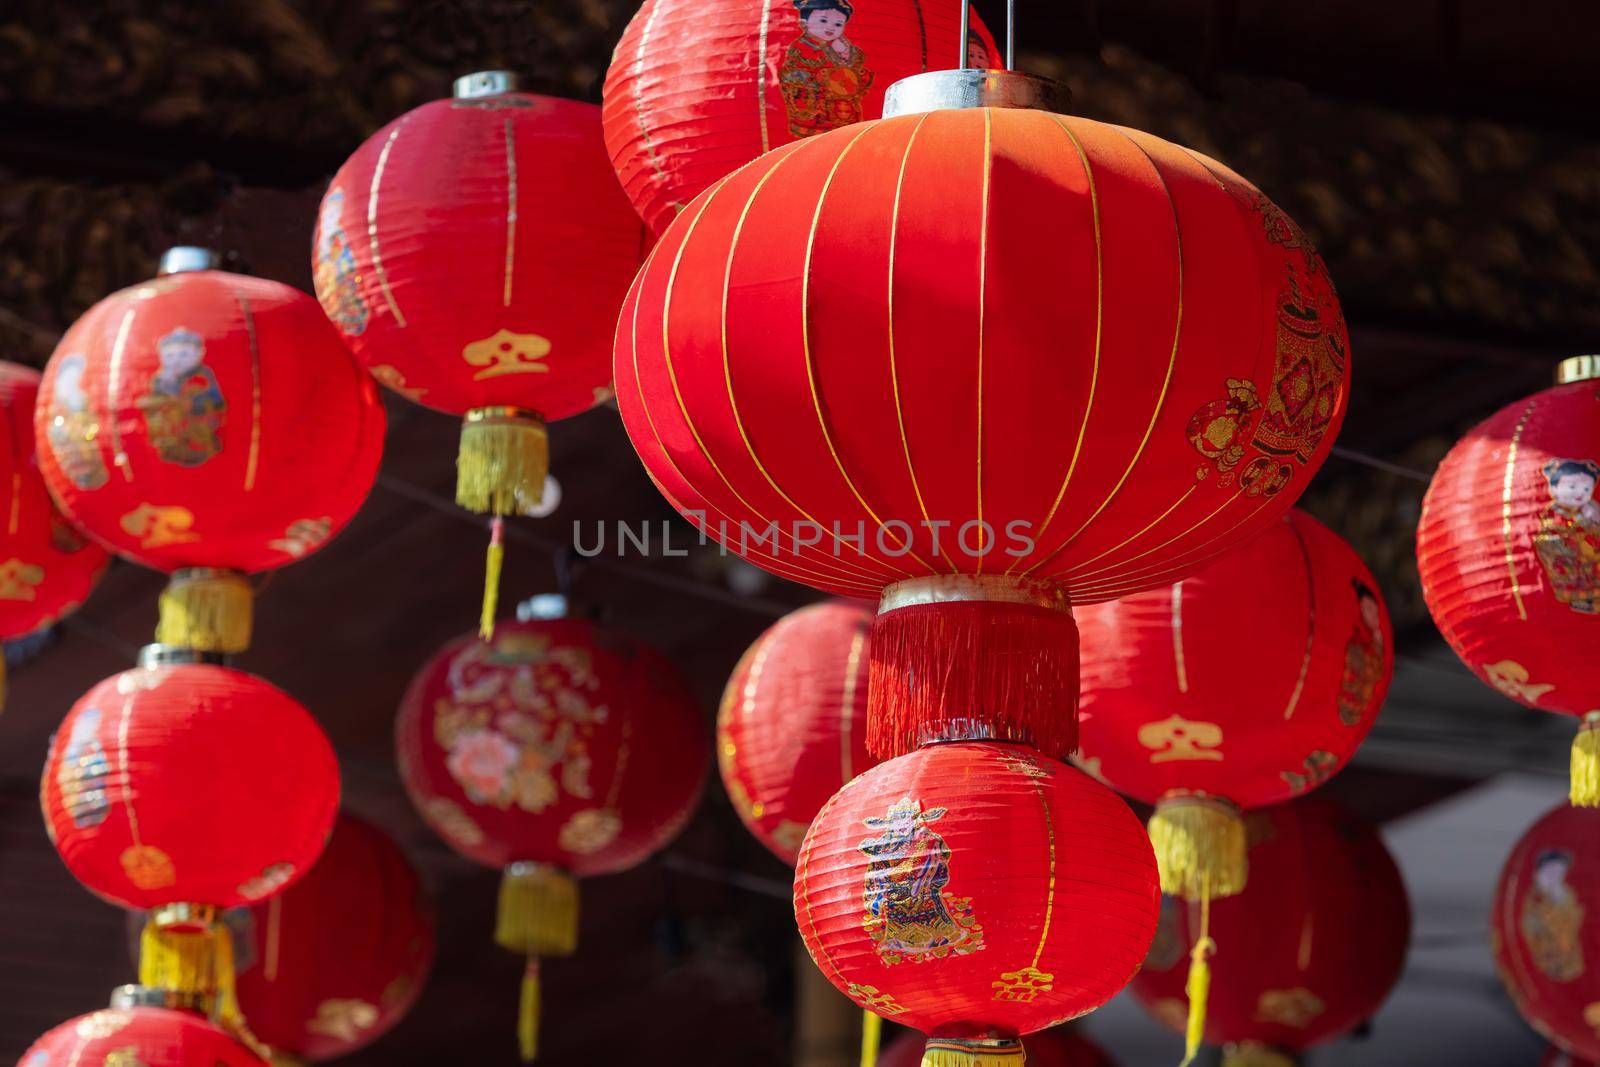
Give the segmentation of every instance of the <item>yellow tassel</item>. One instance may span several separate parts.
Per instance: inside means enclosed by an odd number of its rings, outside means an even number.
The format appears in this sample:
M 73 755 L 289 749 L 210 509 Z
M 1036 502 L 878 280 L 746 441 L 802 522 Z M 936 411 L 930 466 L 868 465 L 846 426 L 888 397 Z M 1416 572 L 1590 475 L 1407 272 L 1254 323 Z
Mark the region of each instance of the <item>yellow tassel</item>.
M 1585 716 L 1573 743 L 1571 757 L 1570 801 L 1573 806 L 1589 808 L 1600 807 L 1600 712 L 1591 712 Z
M 234 990 L 233 959 L 231 937 L 225 927 L 215 921 L 215 910 L 204 906 L 171 905 L 151 913 L 141 933 L 139 972 L 139 984 L 176 993 L 202 996 L 220 1019 L 237 1019 L 238 1011 Z
M 492 640 L 494 634 L 504 556 L 503 537 L 503 520 L 497 516 L 491 526 L 491 538 L 487 549 L 484 592 L 481 611 L 479 636 L 485 641 Z
M 1297 1067 L 1297 1061 L 1293 1056 L 1254 1042 L 1226 1046 L 1222 1060 L 1222 1067 Z
M 186 568 L 174 572 L 159 599 L 159 620 L 155 635 L 156 643 L 205 652 L 236 653 L 249 648 L 252 620 L 252 590 L 247 578 L 238 571 L 215 568 Z
M 548 468 L 548 443 L 545 423 L 534 413 L 512 407 L 485 407 L 469 410 L 463 423 L 457 462 L 457 504 L 471 511 L 498 515 L 531 514 L 541 501 Z
M 578 931 L 578 891 L 576 881 L 568 874 L 550 865 L 524 862 L 510 865 L 504 870 L 500 890 L 495 939 L 502 948 L 529 956 L 566 956 L 575 951 Z
M 1238 808 L 1226 800 L 1195 795 L 1161 800 L 1148 826 L 1159 868 L 1161 887 L 1164 892 L 1187 900 L 1235 895 L 1245 888 L 1248 870 L 1246 830 Z
M 864 1010 L 860 1067 L 876 1067 L 881 1040 L 881 1018 L 869 1010 Z
M 537 1056 L 540 1016 L 540 984 L 538 959 L 529 957 L 526 964 L 521 990 L 518 1030 L 519 1044 L 522 1062 L 532 1063 Z
M 1207 1011 L 1211 979 L 1209 957 L 1215 950 L 1215 944 L 1209 936 L 1203 936 L 1192 949 L 1190 970 L 1187 977 L 1186 992 L 1188 999 L 1188 1014 L 1185 1037 L 1185 1055 L 1179 1067 L 1189 1067 L 1202 1046 L 1207 1019 Z
M 925 1047 L 921 1067 L 1021 1067 L 1027 1058 L 1020 1040 L 1012 1039 L 958 1040 L 930 1038 Z

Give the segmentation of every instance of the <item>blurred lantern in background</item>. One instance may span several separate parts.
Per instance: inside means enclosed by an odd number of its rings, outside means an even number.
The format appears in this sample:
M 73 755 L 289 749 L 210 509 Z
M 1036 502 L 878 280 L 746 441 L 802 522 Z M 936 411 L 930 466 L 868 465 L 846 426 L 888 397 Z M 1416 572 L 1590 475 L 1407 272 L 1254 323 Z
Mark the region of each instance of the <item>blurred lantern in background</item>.
M 533 1059 L 537 1046 L 539 957 L 571 955 L 577 945 L 578 878 L 621 871 L 639 864 L 668 843 L 692 815 L 707 770 L 709 751 L 697 708 L 675 669 L 655 650 L 576 618 L 500 623 L 491 642 L 467 636 L 446 645 L 415 677 L 401 704 L 396 724 L 396 747 L 404 786 L 423 818 L 453 849 L 475 861 L 503 871 L 496 936 L 499 945 L 527 957 L 520 1037 L 524 1059 Z
M 248 909 L 228 913 L 227 924 L 234 932 L 238 1003 L 252 1033 L 287 1062 L 330 1060 L 362 1048 L 379 1039 L 403 1017 L 421 992 L 434 956 L 433 908 L 407 858 L 386 834 L 361 819 L 342 813 L 321 857 L 306 875 L 285 892 Z
M 1001 58 L 992 37 L 974 11 L 966 46 L 960 42 L 961 4 L 955 0 L 673 0 L 646 0 L 627 26 L 615 51 L 604 89 L 605 140 L 617 175 L 640 215 L 657 234 L 705 188 L 774 147 L 882 115 L 886 89 L 909 75 L 966 64 L 980 68 L 1000 66 Z
M 1600 371 L 1600 356 L 1579 356 L 1560 364 L 1559 385 L 1505 408 L 1469 432 L 1440 463 L 1425 498 L 1416 540 L 1419 572 L 1428 607 L 1442 634 L 1465 664 L 1484 681 L 1526 706 L 1581 718 L 1572 754 L 1571 802 L 1579 806 L 1600 807 L 1600 676 L 1586 652 L 1600 645 Z
M 35 420 L 39 465 L 49 489 L 68 517 L 92 538 L 128 559 L 173 575 L 161 602 L 158 642 L 207 651 L 236 652 L 248 646 L 251 608 L 247 574 L 292 563 L 320 547 L 355 514 L 373 483 L 381 457 L 385 418 L 375 385 L 350 355 L 309 296 L 279 283 L 210 269 L 215 257 L 201 249 L 178 248 L 163 257 L 162 276 L 113 294 L 92 307 L 67 331 L 45 369 Z
M 197 1014 L 160 1007 L 141 1006 L 123 1007 L 114 999 L 112 1008 L 89 1013 L 64 1023 L 41 1036 L 18 1060 L 18 1067 L 191 1067 L 268 1067 L 268 1062 L 223 1030 Z M 144 992 L 135 987 L 122 987 L 117 994 Z
M 501 553 L 500 516 L 536 513 L 548 470 L 546 424 L 583 412 L 610 396 L 609 348 L 619 306 L 639 262 L 644 232 L 607 166 L 598 108 L 590 104 L 517 92 L 513 76 L 496 70 L 458 79 L 454 99 L 426 103 L 375 133 L 340 169 L 323 199 L 312 252 L 316 289 L 324 309 L 357 356 L 383 384 L 414 402 L 464 419 L 458 461 L 457 502 L 472 511 L 496 516 L 482 624 L 486 637 L 493 630 Z
M 1551 1046 L 1541 1060 L 1540 1067 L 1593 1067 L 1592 1062 L 1578 1059 L 1557 1046 Z
M 1600 814 L 1564 805 L 1547 813 L 1522 836 L 1509 856 L 1497 887 L 1491 918 L 1490 939 L 1500 977 L 1519 1013 L 1533 1028 L 1573 1057 L 1600 1061 L 1600 919 Z
M 1393 676 L 1393 634 L 1373 576 L 1347 542 L 1301 511 L 1291 511 L 1247 545 L 1178 584 L 1080 610 L 1078 619 L 1083 639 L 1081 764 L 1119 790 L 1157 807 L 1149 826 L 1166 892 L 1199 903 L 1243 891 L 1249 868 L 1241 810 L 1284 801 L 1315 789 L 1346 764 L 1371 729 Z M 1213 942 L 1202 923 L 1194 944 L 1195 981 L 1204 982 L 1204 964 Z M 1197 1040 L 1205 997 L 1194 999 Z
M 1098 1045 L 1068 1026 L 1062 1026 L 1032 1034 L 1023 1042 L 1027 1067 L 1116 1067 L 1115 1061 Z M 878 1067 L 920 1067 L 924 1049 L 922 1041 L 909 1037 L 894 1041 L 878 1060 Z
M 806 828 L 830 796 L 874 762 L 864 748 L 868 661 L 867 641 L 873 615 L 870 606 L 840 601 L 809 605 L 784 617 L 762 634 L 739 661 L 724 691 L 718 719 L 717 748 L 722 779 L 737 813 L 754 835 L 784 862 L 794 865 Z
M 1204 1033 L 1207 1043 L 1228 1046 L 1223 1062 L 1228 1067 L 1292 1065 L 1303 1051 L 1348 1033 L 1374 1015 L 1402 974 L 1410 930 L 1410 906 L 1400 873 L 1382 840 L 1369 825 L 1329 803 L 1316 799 L 1273 806 L 1248 814 L 1250 883 L 1240 894 L 1210 904 L 1210 929 L 1221 945 Z M 1184 956 L 1204 927 L 1199 906 L 1164 899 L 1161 928 L 1146 964 L 1132 985 L 1136 997 L 1159 1021 L 1182 1033 L 1186 1025 Z
M 287 695 L 253 675 L 209 663 L 163 663 L 164 650 L 152 645 L 140 666 L 99 682 L 73 706 L 55 735 L 44 768 L 40 797 L 48 833 L 69 870 L 92 892 L 125 908 L 151 911 L 141 945 L 140 980 L 144 986 L 218 999 L 217 1010 L 225 1019 L 235 1016 L 231 943 L 217 917 L 221 910 L 265 901 L 303 875 L 319 857 L 333 824 L 339 796 L 339 774 L 331 744 L 308 712 Z

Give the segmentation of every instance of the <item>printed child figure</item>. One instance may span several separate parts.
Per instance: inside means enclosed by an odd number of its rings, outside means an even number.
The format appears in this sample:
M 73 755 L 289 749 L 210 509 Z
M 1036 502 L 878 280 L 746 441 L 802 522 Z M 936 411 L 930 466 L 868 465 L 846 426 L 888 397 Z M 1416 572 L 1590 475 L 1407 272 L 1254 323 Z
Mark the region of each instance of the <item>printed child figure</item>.
M 1551 979 L 1564 982 L 1576 979 L 1585 972 L 1585 964 L 1580 937 L 1584 916 L 1584 909 L 1567 879 L 1574 860 L 1568 852 L 1547 849 L 1537 856 L 1530 890 L 1523 903 L 1519 924 L 1522 936 L 1537 968 Z
M 1381 608 L 1374 591 L 1358 578 L 1353 578 L 1352 583 L 1358 606 L 1358 618 L 1345 649 L 1345 665 L 1337 702 L 1341 722 L 1350 726 L 1358 725 L 1372 702 L 1378 682 L 1382 674 L 1385 652 L 1383 642 Z
M 779 80 L 785 103 L 790 134 L 797 138 L 808 137 L 863 120 L 863 101 L 875 75 L 867 68 L 864 51 L 845 36 L 845 28 L 855 9 L 849 0 L 793 0 L 803 27 L 802 34 L 789 47 L 779 71 Z
M 136 402 L 143 411 L 150 439 L 163 461 L 186 467 L 197 467 L 221 451 L 220 432 L 227 407 L 213 371 L 204 364 L 205 350 L 203 337 L 180 326 L 161 338 L 158 344 L 160 367 L 151 379 L 148 392 Z
M 1555 599 L 1578 613 L 1600 614 L 1600 505 L 1594 497 L 1600 477 L 1600 464 L 1592 460 L 1558 459 L 1545 464 L 1543 472 L 1548 484 L 1551 500 L 1539 515 L 1539 527 L 1532 539 L 1537 554 L 1549 578 Z

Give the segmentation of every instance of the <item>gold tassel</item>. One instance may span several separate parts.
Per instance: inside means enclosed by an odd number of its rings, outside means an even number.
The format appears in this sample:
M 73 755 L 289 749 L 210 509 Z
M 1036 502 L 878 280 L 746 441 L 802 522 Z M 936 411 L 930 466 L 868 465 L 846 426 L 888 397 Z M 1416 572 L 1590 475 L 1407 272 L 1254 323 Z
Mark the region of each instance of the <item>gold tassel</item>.
M 504 870 L 500 890 L 495 939 L 502 948 L 527 956 L 566 956 L 575 951 L 578 931 L 578 891 L 576 881 L 566 872 L 545 864 L 521 862 L 512 864 Z
M 217 568 L 184 568 L 173 573 L 159 600 L 159 620 L 155 635 L 156 643 L 205 652 L 236 653 L 249 648 L 252 620 L 252 589 L 245 575 L 237 571 Z
M 163 907 L 151 913 L 141 933 L 139 969 L 139 984 L 181 994 L 198 995 L 211 1003 L 207 1006 L 221 1018 L 238 1017 L 237 1002 L 233 995 L 234 983 L 231 937 L 226 928 L 217 922 L 215 908 L 182 904 Z
M 1584 718 L 1572 746 L 1571 761 L 1570 802 L 1574 807 L 1595 808 L 1600 807 L 1600 712 L 1590 712 Z
M 518 1029 L 519 1044 L 522 1062 L 532 1063 L 537 1056 L 540 1016 L 540 984 L 538 959 L 530 956 L 526 963 L 521 990 Z
M 513 407 L 495 406 L 468 410 L 463 423 L 458 454 L 457 504 L 479 514 L 531 515 L 541 501 L 548 468 L 548 444 L 546 426 L 537 414 Z
M 1188 1014 L 1185 1035 L 1185 1056 L 1178 1067 L 1189 1067 L 1197 1055 L 1203 1042 L 1206 1025 L 1211 976 L 1209 959 L 1216 949 L 1215 941 L 1209 936 L 1209 896 L 1201 896 L 1201 926 L 1200 935 L 1191 951 L 1191 962 L 1186 984 L 1188 1003 Z
M 1012 1039 L 959 1040 L 930 1038 L 925 1047 L 921 1067 L 1021 1067 L 1027 1058 L 1020 1040 Z
M 1149 832 L 1158 863 L 1162 892 L 1188 900 L 1236 895 L 1245 888 L 1248 870 L 1246 829 L 1238 808 L 1224 799 L 1187 794 L 1160 801 L 1150 821 Z
M 869 1010 L 864 1010 L 860 1063 L 860 1067 L 876 1067 L 881 1040 L 881 1030 L 882 1018 Z
M 1293 1056 L 1254 1042 L 1246 1042 L 1225 1047 L 1221 1067 L 1297 1067 L 1297 1061 Z
M 503 519 L 497 516 L 491 524 L 491 538 L 487 549 L 484 592 L 481 611 L 479 637 L 485 641 L 492 640 L 494 634 L 504 556 L 503 537 Z

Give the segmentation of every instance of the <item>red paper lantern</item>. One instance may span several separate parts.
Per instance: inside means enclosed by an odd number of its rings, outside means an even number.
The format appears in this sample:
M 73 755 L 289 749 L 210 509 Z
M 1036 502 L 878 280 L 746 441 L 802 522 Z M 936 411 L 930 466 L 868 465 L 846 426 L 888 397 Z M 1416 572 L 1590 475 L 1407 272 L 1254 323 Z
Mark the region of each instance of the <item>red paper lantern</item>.
M 924 1067 L 1003 1067 L 1022 1063 L 1018 1037 L 1078 1017 L 1110 999 L 1136 971 L 1155 933 L 1158 879 L 1148 840 L 1124 801 L 1083 774 L 1018 745 L 977 742 L 933 744 L 864 772 L 835 795 L 814 821 L 801 850 L 795 884 L 796 918 L 807 948 L 824 975 L 862 1008 L 931 1034 Z
M 952 0 L 879 0 L 870 4 L 841 0 L 646 0 L 624 30 L 605 81 L 604 110 L 606 145 L 624 189 L 651 228 L 658 233 L 706 187 L 773 147 L 882 115 L 886 90 L 895 81 L 927 70 L 950 68 L 962 61 L 960 4 Z M 980 69 L 997 65 L 1001 56 L 988 30 L 973 11 L 965 62 Z
M 266 1061 L 201 1016 L 154 1006 L 97 1010 L 57 1026 L 36 1040 L 18 1062 L 18 1067 L 227 1067 L 269 1067 Z
M 636 449 L 669 498 L 702 529 L 762 568 L 837 594 L 883 598 L 873 634 L 869 749 L 881 755 L 905 752 L 927 737 L 965 736 L 976 719 L 995 737 L 1028 741 L 1053 756 L 1075 747 L 1076 636 L 1069 609 L 1176 581 L 1267 526 L 1287 509 L 1326 455 L 1344 411 L 1348 373 L 1344 324 L 1327 272 L 1299 229 L 1255 188 L 1220 164 L 1146 134 L 1038 110 L 978 108 L 901 115 L 812 137 L 769 153 L 703 193 L 667 231 L 638 275 L 619 320 L 615 366 L 621 413 Z M 1021 76 L 987 72 L 973 91 L 1015 85 Z
M 695 703 L 671 663 L 649 647 L 576 618 L 500 623 L 491 642 L 467 636 L 448 644 L 417 673 L 402 702 L 396 724 L 396 747 L 404 787 L 424 819 L 452 848 L 476 862 L 504 870 L 496 941 L 529 958 L 522 1035 L 524 1057 L 531 1060 L 536 1042 L 537 957 L 572 953 L 577 940 L 577 877 L 617 872 L 638 864 L 669 843 L 693 812 L 709 763 L 708 745 Z
M 1600 1061 L 1600 925 L 1592 918 L 1600 912 L 1600 814 L 1564 805 L 1547 813 L 1522 836 L 1506 862 L 1496 891 L 1491 918 L 1491 943 L 1500 977 L 1522 1017 L 1542 1035 L 1575 1057 Z
M 762 634 L 739 661 L 724 691 L 718 721 L 717 749 L 722 780 L 738 814 L 754 835 L 784 862 L 794 865 L 806 829 L 828 798 L 854 776 L 874 764 L 865 747 L 865 719 L 868 678 L 867 639 L 873 616 L 869 606 L 841 601 L 809 605 L 784 617 Z
M 1572 802 L 1584 806 L 1600 806 L 1600 677 L 1581 651 L 1600 643 L 1600 414 L 1600 357 L 1584 356 L 1562 364 L 1563 384 L 1508 406 L 1469 432 L 1440 463 L 1425 498 L 1416 541 L 1419 573 L 1428 607 L 1446 640 L 1474 673 L 1504 694 L 1528 706 L 1580 717 L 1583 722 L 1572 756 Z
M 172 273 L 110 295 L 85 313 L 65 334 L 45 370 L 35 421 L 40 471 L 63 512 L 87 534 L 125 558 L 175 575 L 163 602 L 158 642 L 233 653 L 249 644 L 249 588 L 242 575 L 291 563 L 320 547 L 354 515 L 372 485 L 381 457 L 385 419 L 375 386 L 348 353 L 311 298 L 279 282 L 178 265 Z
M 254 1035 L 280 1053 L 316 1062 L 332 1059 L 370 1045 L 394 1026 L 417 1000 L 430 968 L 434 950 L 433 906 L 405 855 L 386 834 L 359 818 L 341 814 L 324 852 L 305 877 L 277 897 L 227 916 L 234 931 L 238 1005 Z
M 1116 1063 L 1102 1048 L 1070 1027 L 1059 1027 L 1030 1035 L 1023 1043 L 1027 1067 L 1117 1067 Z M 892 1043 L 877 1060 L 877 1067 L 921 1067 L 924 1042 L 908 1036 Z
M 1211 905 L 1209 928 L 1221 947 L 1216 955 L 1205 1032 L 1206 1042 L 1232 1047 L 1224 1061 L 1231 1067 L 1272 1062 L 1287 1064 L 1308 1048 L 1339 1038 L 1373 1015 L 1396 983 L 1403 969 L 1410 929 L 1410 907 L 1401 875 L 1380 837 L 1369 825 L 1328 803 L 1310 799 L 1249 813 L 1251 884 L 1240 894 Z M 1185 1030 L 1186 951 L 1202 928 L 1198 908 L 1165 898 L 1160 933 L 1132 989 L 1143 1005 L 1172 1030 Z

